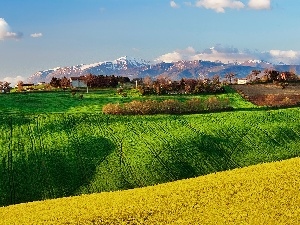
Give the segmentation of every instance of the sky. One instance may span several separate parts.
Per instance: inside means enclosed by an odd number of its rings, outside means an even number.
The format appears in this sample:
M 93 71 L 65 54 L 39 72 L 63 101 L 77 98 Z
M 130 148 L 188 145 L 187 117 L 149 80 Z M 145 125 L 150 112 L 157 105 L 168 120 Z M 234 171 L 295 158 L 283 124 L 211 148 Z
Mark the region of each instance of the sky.
M 275 63 L 282 62 L 290 64 L 300 64 L 300 35 L 299 16 L 300 0 L 176 0 L 172 1 L 168 0 L 0 0 L 0 81 L 15 82 L 19 80 L 24 80 L 38 71 L 59 67 L 113 60 L 126 55 L 147 60 L 153 62 L 187 60 L 219 60 L 224 62 L 243 61 L 250 59 L 261 59 Z

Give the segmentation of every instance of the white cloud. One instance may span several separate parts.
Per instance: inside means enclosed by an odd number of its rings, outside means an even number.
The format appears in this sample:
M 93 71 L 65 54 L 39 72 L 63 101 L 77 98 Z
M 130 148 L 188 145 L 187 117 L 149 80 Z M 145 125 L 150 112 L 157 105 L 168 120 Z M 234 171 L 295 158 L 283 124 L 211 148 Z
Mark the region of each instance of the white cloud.
M 211 9 L 214 10 L 219 13 L 223 13 L 225 12 L 225 8 L 240 9 L 245 7 L 244 3 L 240 2 L 242 1 L 230 0 L 197 0 L 195 4 L 196 7 L 203 7 L 207 9 Z
M 272 63 L 277 63 L 282 62 L 286 64 L 300 64 L 300 52 L 295 51 L 291 50 L 286 51 L 278 50 L 272 50 L 265 52 L 252 51 L 248 50 L 241 51 L 236 48 L 232 47 L 217 45 L 211 48 L 206 49 L 201 52 L 197 52 L 194 48 L 190 47 L 182 50 L 176 50 L 170 53 L 167 53 L 163 55 L 158 57 L 153 61 L 158 62 L 164 61 L 165 62 L 174 62 L 182 60 L 186 60 L 191 61 L 195 60 L 212 61 L 220 61 L 224 63 L 233 62 L 244 62 L 248 60 L 263 60 Z
M 10 83 L 12 84 L 10 86 L 12 87 L 18 83 L 18 81 L 24 81 L 25 79 L 25 78 L 21 76 L 18 76 L 14 77 L 6 77 L 2 80 L 7 82 Z
M 237 48 L 229 47 L 225 47 L 220 45 L 216 45 L 216 46 L 209 49 L 205 49 L 205 50 L 201 52 L 197 52 L 194 48 L 190 47 L 187 48 L 183 50 L 176 50 L 171 53 L 168 53 L 161 56 L 154 61 L 158 62 L 162 61 L 167 62 L 174 62 L 182 60 L 190 60 L 190 61 L 194 60 L 221 61 L 225 63 L 232 62 L 243 62 L 247 60 L 252 59 L 252 56 L 247 53 L 241 52 L 236 49 Z
M 31 37 L 35 38 L 39 38 L 43 36 L 43 34 L 41 33 L 34 33 L 30 35 Z
M 185 5 L 190 7 L 194 5 L 190 2 L 184 2 Z
M 179 61 L 183 59 L 181 54 L 178 52 L 175 51 L 171 53 L 167 53 L 163 55 L 158 57 L 158 58 L 153 61 L 157 62 L 174 62 Z
M 192 54 L 196 53 L 195 49 L 192 47 L 190 46 L 186 48 L 183 52 L 185 53 Z
M 6 21 L 2 18 L 0 18 L 0 40 L 4 40 L 5 39 L 9 29 L 9 27 Z
M 179 8 L 180 6 L 174 1 L 170 1 L 170 6 L 173 8 Z
M 9 39 L 19 40 L 23 37 L 23 33 L 19 32 L 7 32 L 6 38 Z
M 277 63 L 282 62 L 286 64 L 300 64 L 300 52 L 292 50 L 282 51 L 284 50 L 270 50 L 269 52 L 265 53 L 270 59 L 270 61 Z
M 193 47 L 188 47 L 188 48 L 181 50 L 176 50 L 170 53 L 167 53 L 161 56 L 160 56 L 153 61 L 157 62 L 174 62 L 182 60 L 192 60 L 191 57 L 196 54 L 196 52 Z
M 22 33 L 18 32 L 12 32 L 11 33 L 10 28 L 8 24 L 4 19 L 5 18 L 0 18 L 0 40 L 11 39 L 16 39 L 16 40 L 20 39 L 23 35 Z
M 299 56 L 298 52 L 291 50 L 286 51 L 276 50 L 270 50 L 270 52 L 271 56 L 276 57 L 292 58 L 291 59 L 298 57 L 296 56 Z
M 238 49 L 227 47 L 223 47 L 219 45 L 216 46 L 206 50 L 202 53 L 196 54 L 192 57 L 193 60 L 197 60 L 220 61 L 224 63 L 233 62 L 243 62 L 252 59 L 253 56 L 247 53 L 236 50 Z
M 270 9 L 271 5 L 271 0 L 250 0 L 248 4 L 249 7 L 253 9 L 260 10 L 266 9 Z

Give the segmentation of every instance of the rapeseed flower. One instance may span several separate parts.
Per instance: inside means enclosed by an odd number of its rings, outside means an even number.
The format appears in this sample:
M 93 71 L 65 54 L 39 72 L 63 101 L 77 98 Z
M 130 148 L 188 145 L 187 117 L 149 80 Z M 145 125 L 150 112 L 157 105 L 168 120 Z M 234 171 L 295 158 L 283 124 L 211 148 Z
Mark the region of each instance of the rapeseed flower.
M 300 224 L 300 157 L 289 160 L 259 165 L 217 173 L 195 178 L 130 190 L 87 195 L 15 205 L 0 208 L 0 224 L 6 225 L 15 224 L 273 224 Z

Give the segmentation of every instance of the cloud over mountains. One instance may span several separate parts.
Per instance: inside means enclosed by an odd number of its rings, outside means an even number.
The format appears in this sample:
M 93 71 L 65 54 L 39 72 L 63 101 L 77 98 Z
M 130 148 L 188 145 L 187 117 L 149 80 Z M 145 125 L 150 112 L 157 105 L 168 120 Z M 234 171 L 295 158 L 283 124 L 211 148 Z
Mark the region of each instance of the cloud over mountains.
M 19 81 L 24 81 L 26 78 L 22 76 L 14 76 L 16 77 L 10 76 L 6 76 L 8 77 L 3 78 L 3 81 L 5 81 L 11 84 L 11 86 L 15 86 Z
M 279 63 L 281 62 L 287 64 L 300 64 L 300 52 L 289 50 L 285 51 L 281 50 L 276 50 L 276 49 L 264 52 L 253 51 L 246 49 L 242 51 L 236 48 L 228 46 L 216 45 L 212 47 L 201 51 L 196 51 L 193 47 L 189 47 L 185 49 L 177 49 L 172 52 L 164 54 L 158 57 L 153 61 L 158 62 L 162 62 L 160 61 L 169 62 L 174 62 L 182 60 L 188 60 L 190 61 L 195 60 L 216 61 L 220 61 L 224 63 L 233 62 L 243 62 L 249 60 L 257 59 L 267 61 L 273 63 Z

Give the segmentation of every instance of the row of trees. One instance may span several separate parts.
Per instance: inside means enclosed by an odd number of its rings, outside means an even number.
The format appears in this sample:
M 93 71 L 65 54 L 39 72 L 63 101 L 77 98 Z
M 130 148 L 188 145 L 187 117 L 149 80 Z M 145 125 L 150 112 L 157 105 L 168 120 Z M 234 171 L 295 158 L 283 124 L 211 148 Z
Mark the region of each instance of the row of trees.
M 229 84 L 237 82 L 236 74 L 231 72 L 226 74 L 223 83 L 220 82 L 220 77 L 216 75 L 210 79 L 194 79 L 184 78 L 179 81 L 173 81 L 169 78 L 161 77 L 154 81 L 150 76 L 148 76 L 142 79 L 135 79 L 130 81 L 135 84 L 139 84 L 137 87 L 142 95 L 155 94 L 185 93 L 187 94 L 210 93 L 219 93 L 224 92 L 223 84 Z M 300 80 L 299 79 L 294 70 L 282 72 L 272 69 L 266 69 L 262 72 L 261 70 L 254 70 L 246 77 L 248 81 L 256 83 L 257 82 L 276 82 L 283 83 Z M 130 79 L 126 77 L 110 75 L 98 75 L 88 74 L 84 76 L 80 76 L 78 79 L 85 83 L 85 85 L 91 88 L 100 88 L 115 87 L 119 84 L 129 83 Z M 53 77 L 48 85 L 47 89 L 52 87 L 59 88 L 68 88 L 72 86 L 70 79 L 66 77 L 61 78 Z M 10 83 L 0 81 L 0 93 L 7 93 L 11 91 Z M 18 90 L 23 91 L 23 82 L 18 82 Z
M 128 77 L 124 77 L 111 75 L 110 76 L 87 74 L 89 75 L 81 76 L 77 79 L 81 80 L 89 87 L 93 88 L 110 87 L 116 87 L 119 83 L 123 83 L 130 82 L 130 80 Z M 50 82 L 51 87 L 62 88 L 67 88 L 71 86 L 71 84 L 70 79 L 66 78 L 67 77 L 59 78 L 53 77 Z
M 67 77 L 60 78 L 52 77 L 51 82 L 50 80 L 50 84 L 52 87 L 59 88 L 66 88 L 70 87 L 70 79 L 66 78 Z
M 89 74 L 85 76 L 82 76 L 82 79 L 84 79 L 87 85 L 92 88 L 95 87 L 116 87 L 119 83 L 123 84 L 124 83 L 130 82 L 130 80 L 128 77 L 116 76 L 112 75 L 108 76 L 100 75 L 95 75 Z
M 149 77 L 145 77 L 142 84 L 137 87 L 142 95 L 156 94 L 160 95 L 161 94 L 176 94 L 180 93 L 184 94 L 188 94 L 211 93 L 220 93 L 224 92 L 224 88 L 222 83 L 220 81 L 220 77 L 216 75 L 211 79 L 192 79 L 184 78 L 179 81 L 173 81 L 168 78 L 162 77 L 154 81 Z
M 259 76 L 262 72 L 262 71 L 258 70 L 253 70 L 246 78 L 253 82 L 291 82 L 299 80 L 298 76 L 296 75 L 295 71 L 286 71 L 282 72 L 274 69 L 264 69 L 263 74 L 260 78 Z
M 265 70 L 265 75 L 266 75 L 268 80 L 271 81 L 287 82 L 294 81 L 298 80 L 298 76 L 294 73 L 296 72 L 291 71 L 279 72 L 281 71 L 274 70 L 270 69 L 272 70 Z

